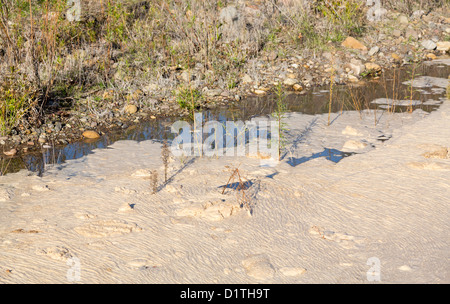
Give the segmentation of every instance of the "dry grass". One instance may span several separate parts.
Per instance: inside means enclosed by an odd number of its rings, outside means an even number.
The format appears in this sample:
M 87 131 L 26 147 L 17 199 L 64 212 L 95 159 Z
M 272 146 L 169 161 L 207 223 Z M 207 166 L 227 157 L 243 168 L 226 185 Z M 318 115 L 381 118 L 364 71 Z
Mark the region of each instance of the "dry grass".
M 239 170 L 239 166 L 235 167 L 226 166 L 227 171 L 232 172 L 225 186 L 223 186 L 222 194 L 225 194 L 225 190 L 228 188 L 233 188 L 236 193 L 237 200 L 241 207 L 245 207 L 251 212 L 252 212 L 250 204 L 250 198 L 247 196 L 245 191 L 249 188 L 249 181 L 241 176 L 241 174 Z
M 348 35 L 357 36 L 364 32 L 366 25 L 364 0 L 320 0 L 310 1 L 308 5 L 301 5 L 301 1 L 248 1 L 245 9 L 239 8 L 237 23 L 230 23 L 234 17 L 228 7 L 234 5 L 236 1 L 220 0 L 207 1 L 117 0 L 81 0 L 82 13 L 80 21 L 69 21 L 66 17 L 66 0 L 0 0 L 0 54 L 4 54 L 0 66 L 0 83 L 5 82 L 5 77 L 13 66 L 19 74 L 26 75 L 27 87 L 33 90 L 30 95 L 24 94 L 32 110 L 23 119 L 30 120 L 39 120 L 48 104 L 75 107 L 86 104 L 86 96 L 93 97 L 99 100 L 95 107 L 101 108 L 108 104 L 120 103 L 138 89 L 146 93 L 137 101 L 143 105 L 153 98 L 161 100 L 174 99 L 174 93 L 187 86 L 191 90 L 199 90 L 205 86 L 222 88 L 232 91 L 240 85 L 240 77 L 251 69 L 255 58 L 260 58 L 261 54 L 275 51 L 279 54 L 287 54 L 292 50 L 306 50 L 327 49 L 330 41 L 338 43 Z M 102 98 L 107 90 L 113 90 L 112 98 Z M 188 71 L 188 80 L 179 78 L 182 71 Z M 438 4 L 444 0 L 433 1 Z
M 383 6 L 389 9 L 394 9 L 398 11 L 409 15 L 413 13 L 414 11 L 419 10 L 423 10 L 426 12 L 433 8 L 440 7 L 449 7 L 449 0 L 404 0 L 400 1 L 396 0 L 384 0 L 382 2 Z

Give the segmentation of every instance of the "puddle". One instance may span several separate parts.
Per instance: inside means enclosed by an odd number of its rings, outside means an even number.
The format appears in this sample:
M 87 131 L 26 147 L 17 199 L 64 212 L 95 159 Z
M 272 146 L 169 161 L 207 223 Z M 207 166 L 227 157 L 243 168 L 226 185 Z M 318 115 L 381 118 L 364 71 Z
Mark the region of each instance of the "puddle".
M 331 108 L 332 113 L 369 109 L 388 109 L 394 112 L 406 112 L 410 107 L 428 112 L 436 110 L 442 102 L 450 69 L 449 60 L 440 60 L 437 65 L 433 65 L 428 62 L 416 68 L 416 75 L 413 82 L 408 81 L 410 67 L 387 71 L 382 77 L 364 82 L 364 84 L 338 85 L 333 86 L 333 96 Z M 124 130 L 106 135 L 94 142 L 87 142 L 81 141 L 66 145 L 42 149 L 40 153 L 21 154 L 17 157 L 0 159 L 0 170 L 6 173 L 16 172 L 22 169 L 27 169 L 40 175 L 50 166 L 62 163 L 71 159 L 76 159 L 88 154 L 94 149 L 106 148 L 116 141 L 121 140 L 133 140 L 137 141 L 150 140 L 161 141 L 175 137 L 170 132 L 170 125 L 181 118 L 172 117 L 170 118 L 160 118 L 141 123 Z M 274 112 L 275 104 L 273 96 L 251 96 L 234 106 L 222 107 L 202 112 L 206 121 L 247 121 L 254 117 L 267 116 Z M 305 92 L 289 94 L 285 99 L 287 110 L 291 112 L 311 115 L 329 113 L 329 86 L 313 87 Z M 296 166 L 314 158 L 323 157 L 335 163 L 353 154 L 333 149 L 324 149 L 324 151 L 305 157 L 288 159 L 289 165 Z M 380 141 L 388 141 L 390 137 L 379 138 Z

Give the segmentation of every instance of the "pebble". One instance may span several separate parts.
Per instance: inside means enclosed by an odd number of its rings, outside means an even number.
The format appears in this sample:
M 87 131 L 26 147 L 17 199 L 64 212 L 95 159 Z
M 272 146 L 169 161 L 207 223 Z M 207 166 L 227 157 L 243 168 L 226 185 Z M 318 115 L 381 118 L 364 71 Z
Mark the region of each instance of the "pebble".
M 396 53 L 392 53 L 391 56 L 395 61 L 401 61 L 401 57 L 397 54 Z
M 400 15 L 397 20 L 400 24 L 408 24 L 408 22 L 409 24 L 408 17 L 404 15 Z
M 432 40 L 426 40 L 421 42 L 421 46 L 428 50 L 433 50 L 437 48 L 436 42 L 435 44 Z
M 62 126 L 61 122 L 56 122 L 54 128 L 56 132 L 60 132 L 62 130 Z
M 375 71 L 380 71 L 381 69 L 381 68 L 378 64 L 370 62 L 369 62 L 365 64 L 366 69 L 369 70 L 373 71 L 377 72 Z
M 253 80 L 252 79 L 248 74 L 245 74 L 242 78 L 242 82 L 243 84 L 252 83 Z
M 402 33 L 399 29 L 396 29 L 392 32 L 393 36 L 398 37 L 399 37 L 403 34 Z
M 17 150 L 15 149 L 11 149 L 11 150 L 3 152 L 6 156 L 15 156 L 13 155 L 17 154 Z
M 97 132 L 90 130 L 83 132 L 82 136 L 89 139 L 95 139 L 100 137 L 100 136 Z
M 343 41 L 341 45 L 345 47 L 353 49 L 357 49 L 365 51 L 367 50 L 367 47 L 360 42 L 354 38 L 349 36 Z
M 130 114 L 135 114 L 138 110 L 137 106 L 131 104 L 124 107 L 126 108 L 124 109 L 125 113 Z
M 368 53 L 369 56 L 372 56 L 379 52 L 379 47 L 377 46 L 375 46 L 371 48 Z
M 432 53 L 428 53 L 426 56 L 426 58 L 433 60 L 434 60 L 438 57 L 436 55 Z
M 436 43 L 437 49 L 439 51 L 446 52 L 450 52 L 450 41 L 440 41 Z
M 292 78 L 288 78 L 286 79 L 285 79 L 283 83 L 288 86 L 292 86 L 296 84 L 297 83 L 299 82 L 296 79 Z
M 297 83 L 293 85 L 293 89 L 296 91 L 302 91 L 303 89 L 303 88 L 299 83 L 298 85 Z

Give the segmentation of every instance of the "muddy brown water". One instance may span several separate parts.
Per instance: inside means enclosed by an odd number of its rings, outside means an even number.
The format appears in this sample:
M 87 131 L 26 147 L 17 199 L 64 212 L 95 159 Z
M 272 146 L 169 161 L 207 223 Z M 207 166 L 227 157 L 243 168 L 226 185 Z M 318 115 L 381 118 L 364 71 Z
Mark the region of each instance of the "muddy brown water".
M 171 140 L 175 135 L 170 132 L 170 127 L 174 121 L 187 118 L 173 117 L 165 117 L 151 120 L 132 126 L 125 130 L 110 133 L 93 142 L 82 141 L 71 143 L 65 146 L 57 146 L 49 148 L 42 148 L 40 152 L 27 153 L 11 158 L 1 158 L 0 163 L 0 172 L 4 174 L 16 172 L 22 169 L 27 169 L 41 176 L 47 167 L 63 163 L 68 160 L 79 158 L 90 153 L 95 149 L 104 148 L 119 140 L 133 140 L 137 141 L 150 140 L 161 141 L 165 139 Z M 385 98 L 403 100 L 409 100 L 411 93 L 410 86 L 401 83 L 411 79 L 411 65 L 398 69 L 387 71 L 377 79 L 371 79 L 357 84 L 347 85 L 334 85 L 332 89 L 332 101 L 331 112 L 349 111 L 361 109 L 373 109 L 381 107 L 370 102 L 378 98 Z M 232 106 L 222 107 L 203 111 L 204 121 L 216 120 L 221 122 L 230 121 L 246 121 L 254 117 L 268 115 L 274 112 L 275 104 L 275 98 L 272 94 L 263 97 L 251 96 Z M 330 91 L 330 86 L 321 86 L 312 88 L 299 93 L 288 94 L 284 99 L 288 112 L 296 112 L 311 115 L 326 113 L 329 111 Z M 429 100 L 438 100 L 446 94 L 435 88 L 413 89 L 413 100 L 421 100 L 419 104 L 413 107 L 415 109 L 419 108 L 425 111 L 430 112 L 437 109 L 440 105 L 424 105 L 423 103 Z M 432 65 L 422 64 L 416 68 L 414 76 L 429 76 L 447 79 L 450 71 L 450 67 L 443 64 Z M 321 153 L 310 157 L 325 157 L 331 161 L 336 162 L 353 154 L 331 149 L 326 149 Z M 308 157 L 296 160 L 291 160 L 291 165 L 295 166 L 309 160 Z M 406 107 L 397 106 L 395 112 L 407 111 Z

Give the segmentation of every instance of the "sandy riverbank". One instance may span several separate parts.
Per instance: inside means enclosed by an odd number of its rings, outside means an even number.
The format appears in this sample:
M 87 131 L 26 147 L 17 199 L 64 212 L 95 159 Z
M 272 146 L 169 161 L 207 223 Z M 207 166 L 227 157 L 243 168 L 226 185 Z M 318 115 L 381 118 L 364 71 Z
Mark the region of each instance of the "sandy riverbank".
M 327 114 L 313 115 L 289 114 L 286 120 L 289 130 L 285 158 L 274 167 L 261 167 L 260 159 L 243 157 L 197 158 L 172 158 L 169 167 L 170 182 L 153 195 L 148 177 L 149 170 L 157 169 L 161 178 L 163 174 L 160 143 L 151 142 L 119 141 L 107 148 L 48 170 L 42 178 L 25 171 L 0 177 L 0 283 L 209 283 L 370 283 L 367 272 L 377 265 L 368 265 L 368 259 L 380 262 L 379 275 L 380 283 L 449 283 L 449 231 L 450 161 L 448 151 L 450 144 L 450 100 L 442 100 L 442 104 L 437 111 L 430 113 L 420 111 L 391 114 L 384 111 L 373 112 L 332 114 L 330 127 Z M 246 192 L 253 214 L 240 206 L 240 199 L 232 189 L 222 190 L 230 175 L 227 166 L 238 166 L 242 176 L 252 182 Z M 325 148 L 357 153 L 336 163 L 326 158 Z

